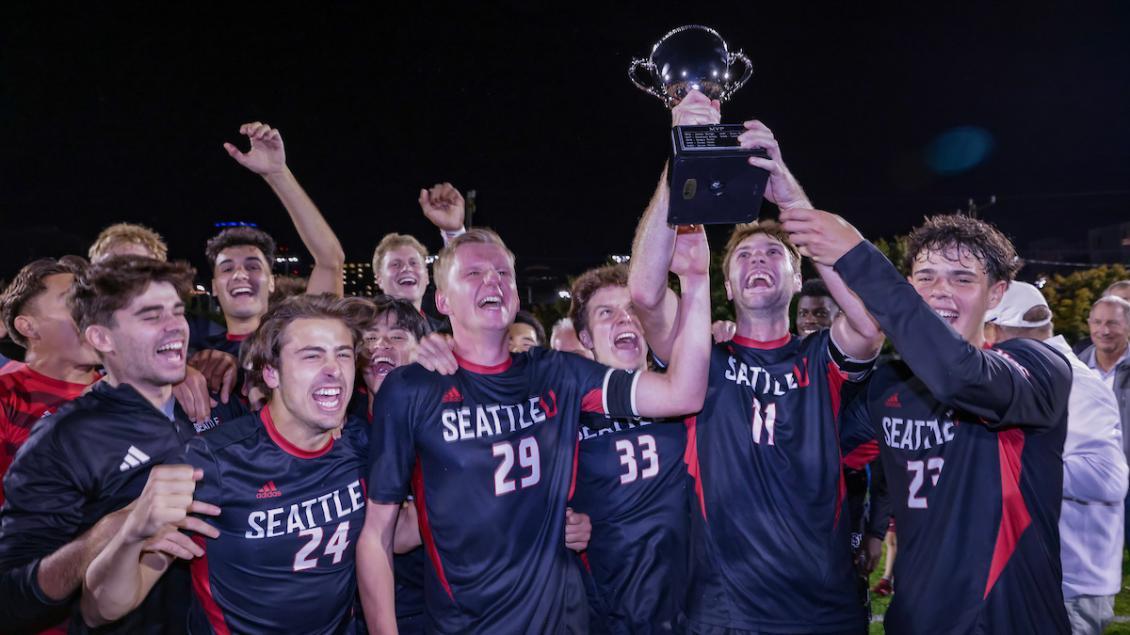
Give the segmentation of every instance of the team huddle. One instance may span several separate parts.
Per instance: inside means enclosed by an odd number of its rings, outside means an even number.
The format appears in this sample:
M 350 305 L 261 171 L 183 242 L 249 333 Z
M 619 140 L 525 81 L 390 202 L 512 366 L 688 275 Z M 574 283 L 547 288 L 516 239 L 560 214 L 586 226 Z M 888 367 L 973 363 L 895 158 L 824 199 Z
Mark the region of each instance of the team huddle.
M 1073 369 L 1060 350 L 1027 337 L 987 343 L 984 325 L 1018 268 L 1012 244 L 993 226 L 962 215 L 932 217 L 910 235 L 906 277 L 842 217 L 815 209 L 785 164 L 771 130 L 751 120 L 739 142 L 768 152 L 748 162 L 770 173 L 766 195 L 781 219 L 736 226 L 721 255 L 724 286 L 736 319 L 712 328 L 708 245 L 703 228 L 668 226 L 669 187 L 663 174 L 633 238 L 630 263 L 586 271 L 572 285 L 571 333 L 554 333 L 554 348 L 513 344 L 519 305 L 514 256 L 498 233 L 463 226 L 463 197 L 448 183 L 420 192 L 419 203 L 446 243 L 428 273 L 426 249 L 413 237 L 390 233 L 375 248 L 374 274 L 383 294 L 374 299 L 342 296 L 342 246 L 287 167 L 280 133 L 262 123 L 243 126 L 251 151 L 224 144 L 233 160 L 264 178 L 285 207 L 316 263 L 304 290 L 285 292 L 270 274 L 275 242 L 257 228 L 226 228 L 206 246 L 225 326 L 185 316 L 195 271 L 184 261 L 169 261 L 159 238 L 119 228 L 91 248 L 91 263 L 45 260 L 26 266 L 0 300 L 6 327 L 28 351 L 25 362 L 0 371 L 0 384 L 24 395 L 21 419 L 6 421 L 0 518 L 0 631 L 255 633 L 865 633 L 869 623 L 866 581 L 892 516 L 899 527 L 898 591 L 884 621 L 891 633 L 1069 633 L 1057 524 L 1064 495 L 1063 456 Z M 801 258 L 811 258 L 832 310 L 803 308 L 825 324 L 791 324 L 789 307 L 802 288 Z M 674 109 L 674 124 L 716 123 L 719 105 L 694 91 Z M 437 316 L 421 310 L 430 280 Z M 42 376 L 46 359 L 67 381 Z M 1124 457 L 1121 464 L 1120 502 L 1128 482 Z M 879 358 L 885 340 L 897 356 Z

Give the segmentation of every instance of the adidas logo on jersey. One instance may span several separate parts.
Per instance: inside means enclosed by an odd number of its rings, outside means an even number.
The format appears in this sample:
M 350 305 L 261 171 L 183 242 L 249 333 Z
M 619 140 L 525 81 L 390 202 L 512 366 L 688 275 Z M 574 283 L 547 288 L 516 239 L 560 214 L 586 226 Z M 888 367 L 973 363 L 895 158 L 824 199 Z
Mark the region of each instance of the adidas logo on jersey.
M 442 403 L 457 403 L 463 401 L 463 397 L 457 388 L 453 386 L 445 393 L 442 399 Z
M 884 406 L 891 408 L 902 408 L 899 398 L 898 393 L 893 393 L 885 402 Z
M 261 487 L 257 492 L 256 497 L 258 499 L 263 499 L 268 498 L 279 497 L 283 494 L 277 488 L 273 481 L 269 481 Z
M 151 460 L 149 456 L 131 444 L 119 467 L 119 472 L 124 472 L 130 469 L 135 468 Z

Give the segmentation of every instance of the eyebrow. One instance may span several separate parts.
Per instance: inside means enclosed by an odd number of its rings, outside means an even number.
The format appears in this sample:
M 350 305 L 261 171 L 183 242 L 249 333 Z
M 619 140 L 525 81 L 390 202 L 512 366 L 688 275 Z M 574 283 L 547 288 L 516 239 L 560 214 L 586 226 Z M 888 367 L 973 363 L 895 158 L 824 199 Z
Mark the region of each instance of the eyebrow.
M 950 275 L 978 275 L 977 271 L 969 269 L 956 269 L 949 272 Z M 939 273 L 937 269 L 931 268 L 924 268 L 915 271 L 913 275 L 917 275 L 922 273 L 935 274 Z
M 140 315 L 144 313 L 156 311 L 160 311 L 165 307 L 162 305 L 148 305 L 140 308 L 133 313 L 133 315 Z M 185 306 L 183 301 L 179 301 L 173 305 L 172 309 L 182 308 Z

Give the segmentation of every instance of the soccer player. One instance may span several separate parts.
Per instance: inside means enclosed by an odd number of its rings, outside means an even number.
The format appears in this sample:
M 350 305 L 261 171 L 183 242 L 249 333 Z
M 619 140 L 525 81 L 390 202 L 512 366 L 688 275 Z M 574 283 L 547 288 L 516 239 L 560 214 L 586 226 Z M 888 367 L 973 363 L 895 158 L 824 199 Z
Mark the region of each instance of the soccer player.
M 1072 367 L 1072 383 L 1068 407 L 1068 428 L 1063 452 L 1064 493 L 1059 526 L 1065 604 L 1073 633 L 1101 633 L 1114 618 L 1114 599 L 1121 586 L 1123 502 L 1127 488 L 1127 462 L 1123 452 L 1119 412 L 1115 398 L 1095 372 L 1077 358 L 1063 336 L 1053 336 L 1052 312 L 1040 291 L 1030 284 L 1013 280 L 998 306 L 986 313 L 986 340 L 994 344 L 1021 337 L 1042 341 L 1064 355 Z
M 519 310 L 515 316 L 515 320 L 508 329 L 510 352 L 524 352 L 535 346 L 544 346 L 546 340 L 544 327 L 534 314 L 524 310 Z
M 698 410 L 704 392 L 709 333 L 707 259 L 704 233 L 688 234 L 685 240 L 699 243 L 691 256 L 671 266 L 681 278 L 685 306 L 667 374 L 613 370 L 577 356 L 539 348 L 513 355 L 508 352 L 507 331 L 518 305 L 513 255 L 492 231 L 475 228 L 449 242 L 436 262 L 437 308 L 451 318 L 458 371 L 448 377 L 414 366 L 396 370 L 386 379 L 374 406 L 375 426 L 370 460 L 369 507 L 358 553 L 363 605 L 371 633 L 391 632 L 395 625 L 391 552 L 396 515 L 412 481 L 424 543 L 431 561 L 425 583 L 429 628 L 439 631 L 521 633 L 585 629 L 588 619 L 579 572 L 562 544 L 567 500 L 572 487 L 579 417 L 584 410 L 624 416 L 671 416 Z
M 4 478 L 6 501 L 0 513 L 0 625 L 16 631 L 54 625 L 70 611 L 72 594 L 79 588 L 87 563 L 117 528 L 118 522 L 98 522 L 140 496 L 152 466 L 179 460 L 193 432 L 191 424 L 175 415 L 172 385 L 184 379 L 188 328 L 183 314 L 185 297 L 190 293 L 193 272 L 189 265 L 124 255 L 93 266 L 75 282 L 71 302 L 72 316 L 84 338 L 97 352 L 107 374 L 93 389 L 37 424 Z M 132 634 L 144 630 L 177 630 L 183 627 L 189 589 L 187 566 L 173 566 L 142 605 L 107 630 Z
M 0 297 L 0 313 L 14 342 L 27 349 L 27 362 L 11 372 L 0 375 L 0 478 L 5 474 L 18 449 L 26 440 L 32 425 L 44 416 L 53 413 L 58 407 L 82 394 L 99 376 L 97 372 L 99 361 L 94 351 L 79 334 L 67 305 L 67 300 L 76 271 L 71 267 L 53 259 L 39 259 L 23 267 Z M 0 505 L 4 500 L 3 490 L 0 486 Z
M 821 279 L 811 279 L 804 282 L 798 295 L 796 314 L 796 331 L 799 336 L 804 337 L 822 329 L 830 328 L 839 312 L 839 308 L 829 292 L 826 284 Z
M 167 245 L 159 234 L 150 228 L 140 225 L 128 223 L 117 223 L 107 227 L 101 231 L 89 249 L 89 259 L 92 264 L 96 264 L 110 257 L 122 255 L 134 255 L 148 257 L 163 261 L 167 260 Z
M 1019 337 L 986 349 L 983 326 L 986 312 L 998 304 L 1019 264 L 1012 244 L 993 225 L 962 215 L 934 215 L 909 235 L 906 259 L 910 277 L 906 279 L 843 218 L 823 212 L 795 208 L 780 215 L 794 242 L 823 266 L 833 266 L 874 317 L 903 359 L 882 366 L 871 380 L 864 399 L 856 399 L 843 424 L 846 431 L 858 426 L 866 439 L 878 436 L 884 472 L 900 539 L 895 572 L 898 587 L 884 620 L 890 633 L 1070 633 L 1061 587 L 1058 526 L 1063 491 L 1063 454 L 1072 370 L 1063 356 L 1045 344 Z
M 686 429 L 681 420 L 662 422 L 638 418 L 610 418 L 602 413 L 582 413 L 575 494 L 572 499 L 573 508 L 592 517 L 592 535 L 584 559 L 585 570 L 591 577 L 589 603 L 595 615 L 592 627 L 595 632 L 674 632 L 682 615 L 688 570 L 689 507 L 686 466 L 683 460 L 686 448 Z M 570 316 L 579 331 L 579 341 L 591 351 L 596 361 L 613 368 L 642 371 L 647 368 L 649 350 L 629 295 L 627 269 L 623 264 L 592 269 L 578 277 L 572 286 Z
M 799 255 L 778 224 L 768 221 L 735 227 L 722 257 L 725 288 L 736 315 L 736 334 L 731 341 L 713 346 L 706 403 L 699 414 L 687 423 L 687 465 L 695 483 L 691 527 L 691 576 L 687 605 L 689 632 L 857 632 L 866 627 L 866 615 L 855 584 L 842 466 L 860 467 L 873 457 L 873 449 L 842 445 L 837 424 L 844 382 L 866 375 L 883 339 L 862 307 L 828 266 L 816 267 L 844 314 L 829 329 L 802 339 L 790 334 L 789 304 L 801 285 Z M 654 355 L 667 359 L 671 326 L 682 309 L 659 264 L 677 235 L 667 224 L 669 189 L 664 175 L 639 226 L 631 258 L 630 292 Z M 749 163 L 770 172 L 765 196 L 783 210 L 809 205 L 807 197 L 781 159 L 778 143 L 763 124 L 751 120 L 739 140 L 744 148 L 764 147 L 771 158 L 751 157 Z M 717 105 L 695 90 L 673 110 L 674 124 L 713 123 L 718 121 Z
M 291 297 L 270 310 L 249 342 L 252 381 L 263 384 L 271 393 L 268 402 L 260 412 L 228 423 L 189 442 L 186 461 L 203 472 L 195 487 L 195 499 L 217 506 L 220 513 L 207 521 L 219 532 L 214 538 L 193 537 L 202 552 L 192 561 L 193 601 L 188 623 L 191 633 L 263 632 L 344 633 L 352 622 L 356 588 L 354 548 L 363 523 L 365 500 L 363 484 L 368 438 L 366 422 L 347 418 L 347 405 L 355 376 L 358 335 L 341 300 L 328 295 Z M 130 606 L 124 599 L 144 597 L 147 588 L 124 584 L 119 575 L 100 580 L 119 588 L 91 588 L 100 593 L 99 612 L 106 617 L 107 604 L 121 612 Z M 139 568 L 135 550 L 114 555 Z M 150 582 L 152 577 L 129 576 L 134 581 Z M 138 532 L 134 543 L 151 538 Z
M 240 343 L 254 332 L 269 305 L 268 299 L 275 286 L 271 270 L 274 263 L 275 242 L 267 233 L 252 227 L 235 227 L 223 230 L 208 241 L 205 252 L 213 271 L 212 292 L 219 302 L 225 318 L 225 328 L 208 328 L 194 324 L 191 346 L 193 352 L 215 348 L 238 358 Z M 300 185 L 287 165 L 284 143 L 279 131 L 259 122 L 241 125 L 239 132 L 251 141 L 250 150 L 244 153 L 231 143 L 224 143 L 224 149 L 236 162 L 264 179 L 286 209 L 303 243 L 314 258 L 314 265 L 305 290 L 313 294 L 331 292 L 341 296 L 343 288 L 344 253 L 337 238 L 318 209 Z

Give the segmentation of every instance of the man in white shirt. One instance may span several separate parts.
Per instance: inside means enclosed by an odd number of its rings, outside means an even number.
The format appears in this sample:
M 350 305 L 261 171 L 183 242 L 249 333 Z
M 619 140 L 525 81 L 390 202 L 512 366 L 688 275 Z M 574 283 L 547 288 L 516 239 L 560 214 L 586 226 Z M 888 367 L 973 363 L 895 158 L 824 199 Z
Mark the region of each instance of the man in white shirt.
M 1121 421 L 1114 395 L 1097 373 L 1075 356 L 1062 336 L 1053 336 L 1052 315 L 1045 299 L 1036 287 L 1022 282 L 1012 282 L 997 308 L 986 313 L 986 338 L 993 343 L 1019 337 L 1026 337 L 1042 341 L 1062 354 L 1072 365 L 1073 377 L 1068 408 L 1068 432 L 1064 447 L 1064 494 L 1059 523 L 1065 604 L 1074 634 L 1100 634 L 1113 618 L 1114 597 L 1120 586 L 1123 539 L 1123 503 L 1128 481 L 1127 461 L 1123 453 Z

